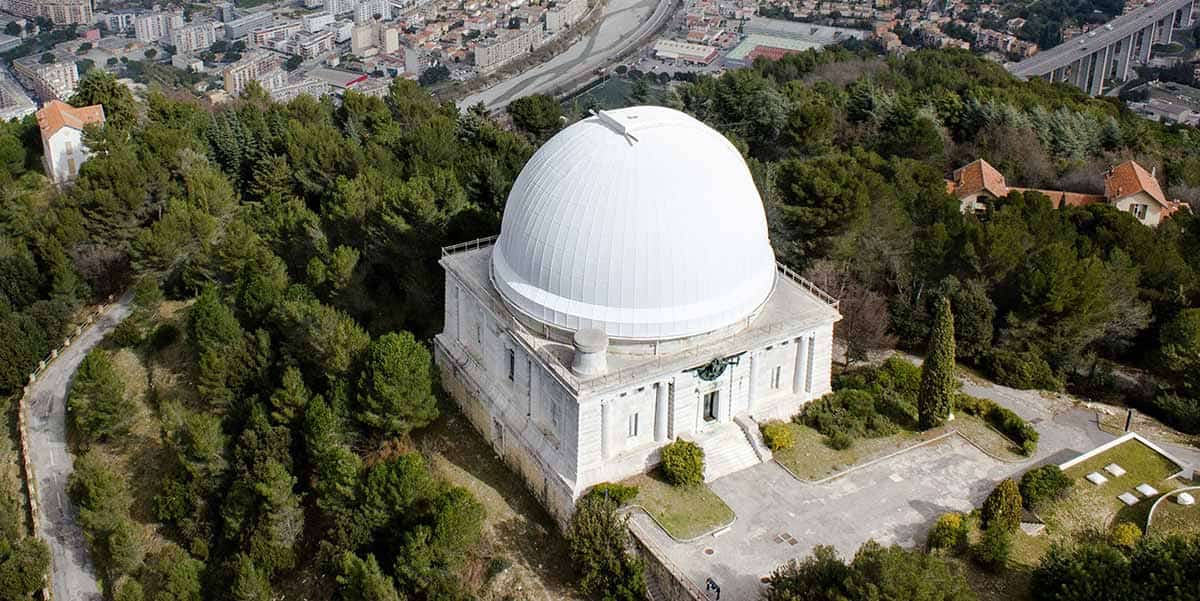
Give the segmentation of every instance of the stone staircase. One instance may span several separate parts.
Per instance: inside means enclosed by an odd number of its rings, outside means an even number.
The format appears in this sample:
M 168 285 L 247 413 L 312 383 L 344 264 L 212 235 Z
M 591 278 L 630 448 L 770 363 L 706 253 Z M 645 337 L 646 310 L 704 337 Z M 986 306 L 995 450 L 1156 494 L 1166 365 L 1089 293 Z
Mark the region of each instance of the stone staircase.
M 710 482 L 721 477 L 758 464 L 761 460 L 740 426 L 734 423 L 726 423 L 720 425 L 714 430 L 697 439 L 696 443 L 705 451 L 705 482 Z

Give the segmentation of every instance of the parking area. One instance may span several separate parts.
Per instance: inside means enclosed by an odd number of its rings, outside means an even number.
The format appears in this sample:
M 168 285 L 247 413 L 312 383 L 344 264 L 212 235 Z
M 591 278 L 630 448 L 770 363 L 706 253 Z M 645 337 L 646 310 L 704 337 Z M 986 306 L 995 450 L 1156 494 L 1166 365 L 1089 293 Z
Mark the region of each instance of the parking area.
M 646 536 L 702 591 L 708 577 L 720 584 L 723 599 L 754 600 L 764 586 L 760 579 L 788 560 L 808 555 L 816 544 L 833 545 L 844 557 L 851 557 L 862 543 L 872 538 L 882 543 L 912 546 L 922 543 L 930 525 L 945 511 L 968 511 L 988 495 L 996 481 L 1026 468 L 1028 463 L 1014 464 L 992 459 L 958 436 L 951 436 L 868 466 L 822 485 L 799 482 L 772 461 L 716 480 L 710 486 L 735 511 L 737 518 L 730 530 L 689 543 L 676 543 L 642 514 L 634 514 L 635 529 Z

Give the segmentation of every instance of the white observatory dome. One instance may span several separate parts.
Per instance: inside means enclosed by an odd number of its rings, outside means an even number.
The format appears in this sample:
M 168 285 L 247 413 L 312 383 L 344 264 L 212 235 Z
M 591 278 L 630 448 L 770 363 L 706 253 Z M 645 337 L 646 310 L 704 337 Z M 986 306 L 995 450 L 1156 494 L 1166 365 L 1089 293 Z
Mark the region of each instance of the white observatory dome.
M 688 115 L 668 108 L 644 106 L 605 112 L 580 121 L 554 136 L 534 154 L 515 181 L 504 212 L 501 232 L 492 256 L 493 282 L 504 299 L 518 311 L 541 322 L 570 331 L 593 327 L 616 339 L 651 340 L 691 336 L 726 327 L 754 313 L 772 293 L 776 269 L 762 202 L 750 173 L 738 150 L 721 134 Z

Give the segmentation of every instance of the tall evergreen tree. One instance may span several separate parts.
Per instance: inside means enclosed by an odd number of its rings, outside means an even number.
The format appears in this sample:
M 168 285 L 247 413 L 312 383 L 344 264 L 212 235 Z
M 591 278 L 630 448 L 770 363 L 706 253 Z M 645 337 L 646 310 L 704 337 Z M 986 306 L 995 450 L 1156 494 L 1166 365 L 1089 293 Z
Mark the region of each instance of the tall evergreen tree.
M 922 378 L 918 398 L 919 425 L 923 430 L 939 426 L 945 422 L 951 409 L 953 397 L 956 392 L 954 322 L 949 300 L 943 296 L 938 302 L 937 312 L 931 332 L 926 356 L 922 371 Z

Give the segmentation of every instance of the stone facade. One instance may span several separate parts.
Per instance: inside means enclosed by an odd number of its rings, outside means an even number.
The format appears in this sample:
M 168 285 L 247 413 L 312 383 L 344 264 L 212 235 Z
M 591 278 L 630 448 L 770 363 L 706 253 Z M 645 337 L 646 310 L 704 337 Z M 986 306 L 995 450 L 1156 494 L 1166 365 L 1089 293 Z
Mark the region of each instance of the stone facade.
M 659 462 L 659 449 L 678 437 L 703 442 L 732 427 L 735 415 L 759 420 L 791 417 L 805 403 L 829 391 L 833 324 L 839 317 L 834 306 L 780 271 L 774 293 L 757 314 L 728 330 L 685 339 L 624 346 L 617 342 L 607 352 L 608 372 L 591 377 L 571 376 L 571 350 L 552 334 L 514 315 L 492 287 L 488 274 L 491 246 L 446 256 L 441 263 L 446 270 L 445 330 L 435 338 L 435 355 L 446 390 L 455 398 L 468 418 L 562 524 L 571 516 L 575 500 L 596 483 L 621 480 L 647 471 Z M 727 366 L 716 375 L 698 370 L 715 359 Z

